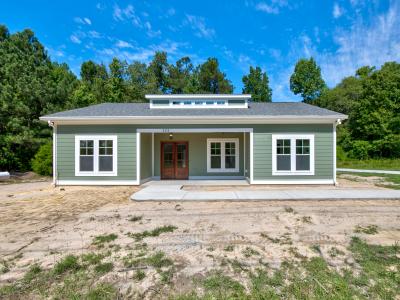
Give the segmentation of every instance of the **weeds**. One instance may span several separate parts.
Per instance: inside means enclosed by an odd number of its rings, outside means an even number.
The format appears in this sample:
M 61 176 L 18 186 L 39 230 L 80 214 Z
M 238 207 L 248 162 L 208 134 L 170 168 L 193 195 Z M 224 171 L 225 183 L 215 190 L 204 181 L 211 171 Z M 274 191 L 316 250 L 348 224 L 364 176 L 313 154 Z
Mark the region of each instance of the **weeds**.
M 96 273 L 101 274 L 105 274 L 113 270 L 114 266 L 113 267 L 113 263 L 109 262 L 105 263 L 103 263 L 96 265 L 94 269 Z
M 143 280 L 146 276 L 146 273 L 142 270 L 138 269 L 138 271 L 137 269 L 133 277 L 135 280 L 139 281 Z
M 68 271 L 75 271 L 79 270 L 81 266 L 79 265 L 78 261 L 78 257 L 77 257 L 73 255 L 69 255 L 65 257 L 55 265 L 54 270 L 54 274 L 59 275 L 64 273 Z
M 130 218 L 129 219 L 130 222 L 137 222 L 142 220 L 143 218 L 143 216 L 141 215 L 139 216 L 133 216 Z
M 92 243 L 95 245 L 99 246 L 103 246 L 103 244 L 108 243 L 117 239 L 118 236 L 117 235 L 112 233 L 112 234 L 105 235 L 101 235 L 97 236 L 94 238 Z
M 166 226 L 158 227 L 150 231 L 147 231 L 147 230 L 140 233 L 127 233 L 127 237 L 128 236 L 132 238 L 136 240 L 134 241 L 139 241 L 147 237 L 156 237 L 163 233 L 172 232 L 176 230 L 177 228 L 176 226 L 168 225 Z
M 378 226 L 376 225 L 368 225 L 364 227 L 359 225 L 358 224 L 355 228 L 354 232 L 357 233 L 361 233 L 373 235 L 378 233 Z
M 224 251 L 229 252 L 235 251 L 234 250 L 234 246 L 233 245 L 229 245 L 225 247 L 224 250 Z
M 242 252 L 243 255 L 247 258 L 248 258 L 255 255 L 260 255 L 260 253 L 252 248 L 250 247 L 246 247 Z

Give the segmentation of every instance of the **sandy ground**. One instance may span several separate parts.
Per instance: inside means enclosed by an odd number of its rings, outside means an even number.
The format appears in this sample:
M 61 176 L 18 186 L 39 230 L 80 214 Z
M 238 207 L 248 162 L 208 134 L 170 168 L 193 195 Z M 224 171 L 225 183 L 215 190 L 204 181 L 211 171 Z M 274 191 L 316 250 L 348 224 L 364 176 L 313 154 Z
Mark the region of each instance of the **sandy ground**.
M 174 232 L 144 239 L 151 249 L 163 251 L 181 265 L 178 276 L 189 277 L 219 267 L 223 259 L 238 259 L 250 266 L 265 262 L 276 268 L 288 257 L 322 255 L 333 266 L 340 267 L 348 256 L 347 246 L 351 236 L 360 235 L 372 243 L 389 245 L 400 241 L 400 201 L 286 201 L 240 202 L 131 202 L 128 197 L 138 188 L 132 187 L 52 187 L 48 181 L 5 185 L 0 185 L 0 258 L 9 262 L 10 270 L 0 276 L 0 284 L 20 278 L 33 262 L 38 262 L 44 267 L 50 267 L 59 259 L 69 253 L 79 254 L 93 251 L 92 239 L 97 235 L 114 233 L 119 236 L 114 243 L 121 246 L 117 257 L 123 257 L 133 243 L 133 239 L 125 235 L 129 232 L 141 232 L 165 225 L 173 225 L 177 227 Z M 117 262 L 116 267 L 110 276 L 117 278 L 121 285 L 131 282 L 130 275 L 121 271 L 124 267 Z M 378 225 L 378 233 L 373 235 L 353 233 L 357 225 Z M 340 185 L 373 187 L 373 182 L 357 182 L 353 180 L 342 179 Z M 347 254 L 342 257 L 330 257 L 328 253 L 334 246 Z M 255 250 L 260 254 L 247 258 L 243 254 L 247 246 Z M 143 291 L 151 285 L 152 276 L 141 282 Z M 318 255 L 311 249 L 311 245 L 319 245 L 321 250 Z M 140 222 L 129 221 L 132 216 L 144 216 Z M 232 246 L 228 252 L 226 246 Z

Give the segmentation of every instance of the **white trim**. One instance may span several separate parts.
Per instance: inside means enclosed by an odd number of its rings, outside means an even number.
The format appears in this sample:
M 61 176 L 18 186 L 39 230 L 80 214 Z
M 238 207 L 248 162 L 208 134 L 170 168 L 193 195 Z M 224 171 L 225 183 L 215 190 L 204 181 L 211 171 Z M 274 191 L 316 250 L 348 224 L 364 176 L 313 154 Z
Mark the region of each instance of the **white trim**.
M 309 184 L 317 184 L 315 185 L 324 184 L 334 184 L 334 181 L 331 179 L 314 179 L 306 180 L 308 179 L 300 180 L 289 180 L 285 179 L 287 180 L 254 180 L 250 183 L 253 184 L 274 184 L 291 185 L 300 184 L 298 185 Z
M 207 138 L 207 172 L 210 173 L 235 173 L 239 172 L 239 157 L 240 153 L 239 138 Z M 225 143 L 228 143 L 226 142 L 230 142 L 235 144 L 235 167 L 234 169 L 230 168 L 231 169 L 225 168 Z M 211 168 L 211 143 L 221 143 L 221 155 L 220 153 L 221 161 L 221 168 L 215 169 Z
M 118 176 L 118 164 L 117 166 L 118 161 L 117 157 L 118 149 L 118 140 L 117 135 L 75 135 L 75 176 Z M 99 171 L 99 140 L 113 140 L 113 152 L 112 156 L 113 160 L 113 171 Z M 80 171 L 80 140 L 93 140 L 93 171 L 87 172 L 89 171 Z
M 109 186 L 126 185 L 138 185 L 138 184 L 136 180 L 58 180 L 58 185 L 82 185 L 80 186 L 89 185 Z
M 272 175 L 276 176 L 295 175 L 314 175 L 315 173 L 314 138 L 314 134 L 272 134 Z M 306 139 L 310 140 L 310 171 L 296 171 L 296 139 Z M 277 160 L 276 143 L 278 139 L 287 139 L 291 140 L 290 147 L 291 147 L 290 152 L 291 160 L 290 158 L 291 164 L 291 171 L 281 171 L 277 170 Z
M 149 94 L 145 95 L 146 100 L 147 99 L 167 100 L 172 99 L 250 99 L 252 95 L 248 94 L 182 94 L 168 95 L 152 94 Z
M 80 124 L 84 125 L 93 124 L 144 124 L 148 125 L 150 121 L 153 125 L 177 124 L 196 124 L 200 125 L 209 124 L 222 124 L 227 125 L 250 124 L 331 124 L 337 120 L 337 116 L 312 116 L 314 115 L 294 117 L 296 116 L 282 116 L 278 117 L 274 116 L 240 116 L 234 115 L 236 116 L 109 116 L 87 117 L 40 117 L 39 119 L 43 121 L 56 121 L 60 124 L 67 125 L 69 124 L 74 125 Z
M 139 128 L 138 127 L 137 132 L 146 133 L 209 133 L 230 132 L 237 133 L 244 132 L 249 132 L 253 131 L 253 128 L 152 128 Z
M 336 171 L 337 167 L 336 154 L 336 123 L 337 122 L 333 123 L 333 176 L 335 186 L 337 184 Z
M 141 166 L 140 162 L 141 158 L 141 133 L 137 131 L 136 134 L 136 181 L 139 186 L 141 178 L 140 174 L 141 174 L 140 170 Z
M 154 158 L 154 133 L 150 133 L 152 134 L 152 141 L 151 139 L 152 146 L 152 150 L 151 148 L 152 152 L 151 153 L 152 157 L 151 161 L 152 165 L 152 177 L 154 177 L 154 169 L 155 165 Z
M 250 141 L 249 139 L 250 146 L 249 144 L 250 152 L 250 184 L 252 184 L 254 180 L 253 169 L 254 161 L 253 157 L 254 153 L 254 140 L 253 131 L 251 131 L 250 134 Z
M 53 124 L 53 184 L 56 185 L 57 185 L 57 125 L 55 124 Z
M 243 176 L 246 176 L 246 134 L 247 133 L 243 132 Z

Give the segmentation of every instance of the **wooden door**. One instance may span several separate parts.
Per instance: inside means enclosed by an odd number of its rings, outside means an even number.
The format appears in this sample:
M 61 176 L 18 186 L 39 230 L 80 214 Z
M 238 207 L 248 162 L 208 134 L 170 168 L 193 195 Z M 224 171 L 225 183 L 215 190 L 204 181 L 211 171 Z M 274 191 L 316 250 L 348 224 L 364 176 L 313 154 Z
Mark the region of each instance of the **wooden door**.
M 189 168 L 188 163 L 188 142 L 161 142 L 161 179 L 188 179 Z

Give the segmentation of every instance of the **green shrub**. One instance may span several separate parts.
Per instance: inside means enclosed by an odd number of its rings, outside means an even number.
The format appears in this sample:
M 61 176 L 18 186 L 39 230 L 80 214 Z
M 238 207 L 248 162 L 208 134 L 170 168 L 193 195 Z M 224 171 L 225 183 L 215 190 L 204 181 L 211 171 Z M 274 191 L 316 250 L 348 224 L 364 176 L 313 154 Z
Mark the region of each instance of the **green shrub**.
M 41 145 L 31 162 L 31 164 L 33 171 L 41 175 L 49 176 L 52 175 L 53 170 L 52 163 L 52 142 Z
M 336 148 L 336 152 L 337 160 L 340 161 L 345 161 L 347 159 L 347 155 L 343 148 L 341 146 L 337 146 Z
M 352 143 L 351 149 L 349 152 L 349 156 L 352 158 L 364 160 L 369 158 L 370 152 L 372 150 L 372 146 L 371 145 L 368 141 L 357 140 Z

